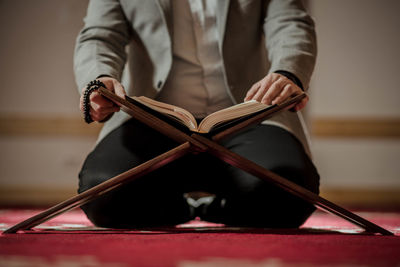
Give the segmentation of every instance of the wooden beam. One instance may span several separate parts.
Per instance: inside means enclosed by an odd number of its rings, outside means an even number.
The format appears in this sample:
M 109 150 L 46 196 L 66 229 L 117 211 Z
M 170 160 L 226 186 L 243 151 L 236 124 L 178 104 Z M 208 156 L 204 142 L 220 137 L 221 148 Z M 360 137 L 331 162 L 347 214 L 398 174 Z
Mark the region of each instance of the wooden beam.
M 33 116 L 21 114 L 0 115 L 0 135 L 17 136 L 93 136 L 97 136 L 103 124 L 93 123 L 89 125 L 84 122 L 83 119 L 78 116 Z
M 400 138 L 400 118 L 316 118 L 311 121 L 311 132 L 313 136 L 323 138 L 327 137 L 334 138 L 344 138 L 342 137 L 351 138 Z
M 99 122 L 87 125 L 79 115 L 73 116 L 33 116 L 25 114 L 8 114 L 0 116 L 0 135 L 25 136 L 45 135 L 48 136 L 97 136 L 102 126 Z M 313 118 L 310 123 L 312 136 L 319 138 L 400 138 L 400 118 L 321 118 Z

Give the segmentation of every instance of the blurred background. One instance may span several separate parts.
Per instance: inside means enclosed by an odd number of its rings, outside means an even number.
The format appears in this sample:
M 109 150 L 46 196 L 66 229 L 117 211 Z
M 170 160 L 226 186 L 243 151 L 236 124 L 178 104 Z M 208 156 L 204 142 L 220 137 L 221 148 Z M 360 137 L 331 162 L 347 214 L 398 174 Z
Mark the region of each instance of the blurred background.
M 305 112 L 312 139 L 313 158 L 320 172 L 322 195 L 347 207 L 400 208 L 400 20 L 398 16 L 400 0 L 343 0 L 339 1 L 319 0 L 310 0 L 305 3 L 316 22 L 319 48 L 318 59 L 310 89 L 311 100 Z M 75 39 L 82 26 L 88 0 L 0 0 L 0 35 L 2 39 L 0 46 L 0 206 L 29 206 L 54 204 L 76 194 L 78 174 L 85 156 L 92 150 L 100 125 L 86 125 L 82 121 L 78 106 L 79 95 L 74 81 L 72 61 Z

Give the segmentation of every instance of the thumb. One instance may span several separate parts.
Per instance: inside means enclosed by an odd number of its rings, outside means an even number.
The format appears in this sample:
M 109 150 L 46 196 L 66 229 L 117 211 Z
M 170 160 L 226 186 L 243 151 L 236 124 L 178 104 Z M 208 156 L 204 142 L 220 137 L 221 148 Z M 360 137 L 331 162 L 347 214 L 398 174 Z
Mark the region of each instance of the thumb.
M 301 103 L 299 103 L 294 107 L 294 111 L 299 111 L 305 107 L 308 102 L 309 99 L 307 95 L 306 97 L 302 99 L 303 100 L 299 102 Z
M 117 95 L 123 98 L 125 98 L 126 93 L 124 88 L 122 84 L 119 82 L 115 80 L 113 86 L 114 84 L 114 90 L 116 94 Z

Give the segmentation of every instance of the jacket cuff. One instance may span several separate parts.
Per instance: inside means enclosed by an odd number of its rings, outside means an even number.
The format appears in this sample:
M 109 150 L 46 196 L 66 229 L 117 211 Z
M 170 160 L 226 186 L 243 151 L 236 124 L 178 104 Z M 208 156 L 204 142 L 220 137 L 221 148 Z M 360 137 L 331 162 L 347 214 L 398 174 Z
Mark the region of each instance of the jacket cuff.
M 289 79 L 302 89 L 304 92 L 304 88 L 300 80 L 292 73 L 287 71 L 282 70 L 278 70 L 274 72 L 282 75 Z

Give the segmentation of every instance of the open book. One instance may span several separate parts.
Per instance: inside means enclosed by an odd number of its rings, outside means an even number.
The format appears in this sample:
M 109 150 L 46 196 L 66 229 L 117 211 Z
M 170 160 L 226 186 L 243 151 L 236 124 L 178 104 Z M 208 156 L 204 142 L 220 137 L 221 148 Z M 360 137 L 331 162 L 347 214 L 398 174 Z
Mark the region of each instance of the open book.
M 113 93 L 104 88 L 100 88 L 99 91 L 102 95 L 106 97 L 120 105 L 127 106 L 123 104 L 126 101 L 134 105 L 143 107 L 155 115 L 159 115 L 160 114 L 169 118 L 193 132 L 204 133 L 208 133 L 221 126 L 223 126 L 235 121 L 263 112 L 270 109 L 277 108 L 278 105 L 267 105 L 253 100 L 234 105 L 230 107 L 214 112 L 206 117 L 198 124 L 194 116 L 188 111 L 180 107 L 154 100 L 144 96 L 125 96 L 125 99 L 121 98 Z M 295 96 L 284 103 L 279 104 L 286 107 L 288 103 L 295 103 L 305 96 L 304 92 L 302 95 Z
M 169 117 L 179 123 L 185 125 L 191 132 L 208 133 L 213 129 L 226 123 L 245 116 L 256 113 L 260 111 L 268 109 L 270 105 L 263 104 L 254 100 L 249 101 L 232 106 L 215 112 L 203 118 L 199 124 L 197 122 L 194 116 L 188 111 L 180 107 L 157 101 L 144 96 L 125 97 L 130 102 L 136 101 L 151 109 Z

